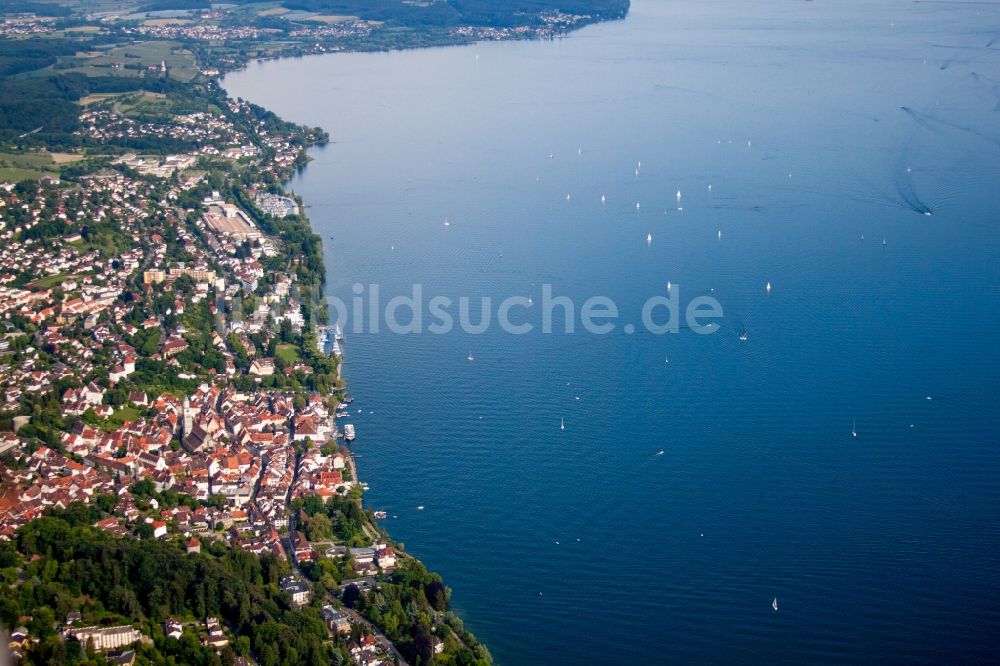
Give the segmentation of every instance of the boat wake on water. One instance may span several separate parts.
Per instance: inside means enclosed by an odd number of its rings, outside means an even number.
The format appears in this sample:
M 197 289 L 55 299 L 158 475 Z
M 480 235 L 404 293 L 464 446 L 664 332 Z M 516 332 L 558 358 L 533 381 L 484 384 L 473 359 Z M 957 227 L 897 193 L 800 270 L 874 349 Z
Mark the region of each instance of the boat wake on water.
M 900 109 L 922 127 L 932 131 L 938 131 L 942 128 L 948 128 L 969 134 L 987 141 L 995 145 L 1000 146 L 1000 138 L 989 135 L 974 128 L 955 123 L 920 112 L 905 106 L 900 106 Z

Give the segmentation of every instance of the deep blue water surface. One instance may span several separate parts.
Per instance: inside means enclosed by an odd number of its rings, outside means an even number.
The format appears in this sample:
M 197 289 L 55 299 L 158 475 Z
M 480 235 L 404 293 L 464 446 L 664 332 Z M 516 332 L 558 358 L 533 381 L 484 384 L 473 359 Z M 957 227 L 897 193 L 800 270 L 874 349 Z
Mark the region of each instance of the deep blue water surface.
M 379 283 L 383 301 L 420 283 L 429 296 L 531 296 L 537 313 L 543 282 L 577 301 L 606 294 L 622 311 L 615 333 L 511 336 L 495 326 L 482 335 L 348 334 L 345 371 L 356 400 L 360 474 L 372 485 L 367 504 L 396 515 L 386 527 L 454 588 L 453 606 L 502 663 L 770 662 L 997 661 L 1000 620 L 1000 9 L 994 2 L 639 1 L 625 21 L 589 27 L 566 39 L 376 54 L 333 55 L 258 64 L 226 78 L 226 88 L 293 121 L 325 127 L 333 140 L 289 187 L 305 197 L 314 226 L 324 239 L 330 295 L 349 300 L 353 283 Z M 669 280 L 684 303 L 701 294 L 718 298 L 726 313 L 723 329 L 712 335 L 623 333 L 648 297 L 664 293 Z

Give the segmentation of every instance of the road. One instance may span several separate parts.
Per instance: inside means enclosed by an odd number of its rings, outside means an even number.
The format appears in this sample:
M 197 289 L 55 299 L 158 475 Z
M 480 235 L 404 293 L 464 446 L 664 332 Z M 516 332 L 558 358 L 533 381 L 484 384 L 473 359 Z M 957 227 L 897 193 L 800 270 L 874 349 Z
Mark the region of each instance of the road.
M 368 632 L 372 634 L 389 656 L 396 658 L 401 666 L 409 666 L 407 661 L 382 631 L 355 611 L 346 607 L 340 608 L 348 617 L 352 623 L 366 627 Z M 294 558 L 294 550 L 291 546 L 290 535 L 297 527 L 297 513 L 289 502 L 290 492 L 286 502 L 289 523 L 287 545 L 287 554 L 294 573 L 309 586 L 312 591 L 313 583 L 303 573 Z M 353 478 L 356 483 L 358 478 L 353 455 L 349 455 L 348 460 Z M 296 462 L 295 479 L 297 479 L 298 471 L 298 456 Z M 328 600 L 332 601 L 335 597 L 331 593 Z M 370 527 L 365 522 L 365 528 Z M 376 532 L 375 537 L 379 536 Z
M 351 622 L 367 627 L 370 632 L 375 638 L 390 657 L 395 657 L 401 666 L 409 666 L 402 655 L 383 633 L 354 610 L 344 607 L 340 609 L 344 614 L 348 616 Z

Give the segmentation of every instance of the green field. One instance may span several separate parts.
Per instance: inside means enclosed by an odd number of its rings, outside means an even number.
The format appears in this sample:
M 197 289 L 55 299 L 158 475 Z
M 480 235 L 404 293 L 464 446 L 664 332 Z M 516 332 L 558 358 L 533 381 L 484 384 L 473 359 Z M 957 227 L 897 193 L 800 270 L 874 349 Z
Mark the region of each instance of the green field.
M 26 152 L 22 153 L 10 152 L 0 152 L 0 181 L 11 181 L 15 182 L 26 179 L 35 179 L 47 176 L 58 176 L 58 167 L 49 153 L 45 152 Z
M 193 54 L 174 41 L 150 41 L 104 49 L 98 54 L 80 54 L 64 59 L 52 67 L 37 71 L 41 74 L 50 74 L 54 71 L 65 72 L 79 72 L 89 76 L 160 76 L 158 71 L 147 71 L 147 67 L 157 67 L 163 62 L 168 67 L 170 78 L 184 82 L 191 80 L 198 72 L 196 60 Z
M 122 406 L 115 409 L 115 412 L 107 420 L 118 427 L 120 427 L 125 421 L 132 422 L 138 419 L 141 415 L 137 408 L 130 406 Z
M 298 351 L 296 346 L 291 344 L 279 344 L 276 348 L 276 356 L 282 359 L 286 365 L 293 365 L 298 359 Z
M 30 287 L 40 289 L 50 289 L 59 285 L 68 279 L 78 277 L 77 275 L 69 274 L 58 274 L 41 278 L 29 284 Z

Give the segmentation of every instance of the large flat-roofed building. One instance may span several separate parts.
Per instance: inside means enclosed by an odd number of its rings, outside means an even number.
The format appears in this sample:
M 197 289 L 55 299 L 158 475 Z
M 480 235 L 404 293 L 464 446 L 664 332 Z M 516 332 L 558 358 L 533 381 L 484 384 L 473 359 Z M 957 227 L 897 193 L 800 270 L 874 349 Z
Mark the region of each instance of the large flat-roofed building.
M 213 270 L 179 267 L 171 267 L 169 273 L 171 278 L 175 279 L 182 275 L 187 275 L 197 282 L 204 282 L 213 283 L 217 278 L 216 274 Z
M 220 234 L 238 241 L 259 239 L 262 234 L 247 214 L 235 204 L 227 203 L 214 203 L 209 206 L 204 218 L 207 225 Z
M 121 626 L 102 627 L 94 626 L 71 628 L 66 631 L 66 637 L 74 639 L 84 645 L 91 641 L 95 650 L 104 651 L 130 645 L 143 639 L 141 632 L 130 625 L 119 625 Z

